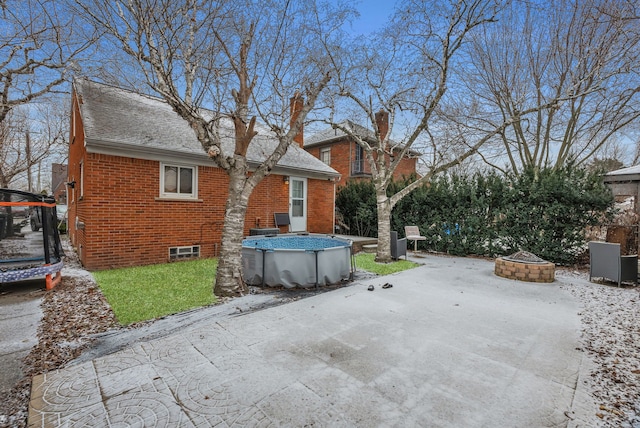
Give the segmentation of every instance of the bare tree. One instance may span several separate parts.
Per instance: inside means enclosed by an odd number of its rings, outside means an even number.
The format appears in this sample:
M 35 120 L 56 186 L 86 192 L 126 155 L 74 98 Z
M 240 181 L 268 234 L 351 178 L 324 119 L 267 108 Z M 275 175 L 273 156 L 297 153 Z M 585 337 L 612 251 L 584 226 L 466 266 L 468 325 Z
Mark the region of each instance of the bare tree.
M 35 181 L 35 170 L 52 157 L 58 156 L 65 150 L 66 142 L 65 136 L 67 131 L 66 113 L 56 108 L 51 103 L 39 103 L 28 108 L 24 107 L 13 109 L 0 124 L 0 138 L 3 143 L 0 147 L 0 188 L 16 187 L 30 191 L 38 192 L 42 191 Z
M 400 3 L 391 26 L 375 39 L 375 46 L 365 51 L 352 49 L 355 55 L 350 64 L 338 65 L 339 76 L 335 81 L 335 91 L 338 98 L 335 108 L 370 123 L 374 135 L 364 135 L 334 115 L 327 122 L 348 135 L 363 148 L 371 173 L 376 193 L 378 221 L 378 243 L 376 261 L 387 262 L 391 260 L 390 243 L 390 220 L 393 207 L 404 197 L 437 174 L 459 164 L 474 154 L 482 144 L 492 138 L 487 135 L 474 141 L 469 141 L 458 134 L 447 143 L 433 138 L 433 127 L 437 128 L 439 110 L 447 92 L 453 70 L 462 64 L 456 59 L 464 42 L 476 29 L 494 21 L 501 6 L 500 1 L 473 0 L 431 1 L 407 0 Z M 394 195 L 387 195 L 388 187 L 399 164 L 412 148 L 420 146 L 432 148 L 428 154 L 427 173 Z M 493 135 L 501 133 L 510 123 L 506 122 L 495 127 Z M 399 138 L 391 138 L 394 129 L 403 135 Z
M 0 170 L 0 188 L 15 188 L 38 192 L 42 191 L 39 185 L 40 181 L 34 182 L 39 175 L 43 164 L 66 149 L 66 117 L 48 103 L 41 103 L 28 107 L 23 106 L 12 109 L 0 124 Z M 5 223 L 4 236 L 11 236 L 13 232 L 13 225 L 11 208 L 7 207 L 7 214 L 8 219 Z
M 76 0 L 80 12 L 98 27 L 103 28 L 116 45 L 135 60 L 149 87 L 163 97 L 180 116 L 189 123 L 212 162 L 227 173 L 229 180 L 221 249 L 214 292 L 220 296 L 243 295 L 247 290 L 242 278 L 241 245 L 244 223 L 249 197 L 256 186 L 272 169 L 284 154 L 303 124 L 321 92 L 330 80 L 323 47 L 331 41 L 331 31 L 339 27 L 345 16 L 343 12 L 326 7 L 319 9 L 313 0 L 297 1 L 252 1 L 212 2 L 208 0 L 130 0 L 126 2 L 113 2 L 109 0 Z M 278 145 L 257 168 L 250 170 L 246 157 L 247 149 L 258 132 L 257 121 L 258 116 L 278 138 Z M 291 97 L 297 88 L 305 98 L 301 111 L 292 117 L 289 109 Z M 230 127 L 235 144 L 230 148 L 221 143 Z
M 71 17 L 60 10 L 58 2 L 51 0 L 5 0 L 0 11 L 0 84 L 0 124 L 14 107 L 30 103 L 39 97 L 59 90 L 66 80 L 69 73 L 77 68 L 82 55 L 90 48 L 95 39 L 90 35 L 77 33 L 78 28 Z
M 60 91 L 69 74 L 76 69 L 83 56 L 92 45 L 94 38 L 91 34 L 81 34 L 70 15 L 61 10 L 60 3 L 53 0 L 7 0 L 2 2 L 0 12 L 0 187 L 15 186 L 21 176 L 26 175 L 26 185 L 20 187 L 32 190 L 32 170 L 50 155 L 63 136 L 59 124 L 43 113 L 47 110 L 42 103 L 35 105 L 35 101 Z M 12 233 L 11 221 L 6 221 L 8 235 Z
M 515 124 L 483 148 L 482 154 L 490 164 L 502 170 L 507 169 L 518 172 L 524 168 L 561 167 L 569 161 L 577 165 L 585 164 L 605 148 L 628 140 L 623 131 L 637 125 L 640 114 L 640 22 L 633 2 L 613 0 L 587 0 L 578 2 L 567 0 L 551 0 L 543 3 L 517 2 L 502 16 L 499 24 L 484 28 L 475 34 L 469 49 L 471 62 L 464 79 L 468 100 L 477 106 L 476 116 L 465 116 L 464 120 L 474 132 L 481 132 L 507 120 L 513 120 Z

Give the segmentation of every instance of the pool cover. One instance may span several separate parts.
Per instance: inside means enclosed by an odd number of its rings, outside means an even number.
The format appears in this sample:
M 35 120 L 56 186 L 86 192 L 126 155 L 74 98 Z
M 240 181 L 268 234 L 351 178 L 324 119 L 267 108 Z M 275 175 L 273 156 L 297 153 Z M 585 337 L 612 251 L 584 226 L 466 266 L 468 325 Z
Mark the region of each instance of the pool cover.
M 351 242 L 343 239 L 321 235 L 298 236 L 254 237 L 243 241 L 242 255 L 243 261 L 243 272 L 246 284 L 252 285 L 281 286 L 287 288 L 301 287 L 305 288 L 316 286 L 334 284 L 350 279 L 351 273 Z

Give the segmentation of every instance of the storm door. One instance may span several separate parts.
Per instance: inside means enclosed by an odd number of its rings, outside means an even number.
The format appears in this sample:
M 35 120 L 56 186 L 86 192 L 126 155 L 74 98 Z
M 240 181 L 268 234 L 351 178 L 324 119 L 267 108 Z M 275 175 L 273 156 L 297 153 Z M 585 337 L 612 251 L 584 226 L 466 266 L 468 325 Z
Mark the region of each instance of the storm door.
M 307 178 L 290 177 L 290 183 L 289 187 L 290 191 L 290 210 L 291 232 L 301 232 L 306 231 L 307 227 Z

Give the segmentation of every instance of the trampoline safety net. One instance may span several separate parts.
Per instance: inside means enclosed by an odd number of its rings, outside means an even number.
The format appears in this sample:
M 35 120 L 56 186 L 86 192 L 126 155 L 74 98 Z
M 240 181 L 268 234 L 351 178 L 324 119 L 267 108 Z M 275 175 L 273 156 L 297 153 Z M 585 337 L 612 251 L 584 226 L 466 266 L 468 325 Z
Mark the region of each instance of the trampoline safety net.
M 58 223 L 55 199 L 51 196 L 7 189 L 0 189 L 0 283 L 17 281 L 45 276 L 47 283 L 47 289 L 52 288 L 59 281 L 63 252 L 57 227 Z

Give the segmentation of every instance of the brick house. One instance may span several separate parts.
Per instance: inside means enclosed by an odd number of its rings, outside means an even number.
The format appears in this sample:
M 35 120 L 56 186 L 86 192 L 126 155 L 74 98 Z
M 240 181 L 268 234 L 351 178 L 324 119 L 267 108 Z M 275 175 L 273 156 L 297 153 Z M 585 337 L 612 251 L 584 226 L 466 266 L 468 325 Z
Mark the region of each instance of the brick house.
M 73 83 L 71 114 L 68 173 L 69 237 L 84 267 L 95 270 L 166 262 L 178 258 L 215 256 L 220 246 L 228 180 L 225 172 L 213 165 L 188 125 L 163 100 L 80 78 Z M 251 196 L 243 232 L 248 236 L 251 228 L 273 228 L 275 212 L 290 212 L 291 230 L 332 234 L 334 221 L 335 184 L 339 178 L 339 173 L 294 144 L 274 169 L 257 187 Z M 249 164 L 255 168 L 278 142 L 268 129 L 260 128 L 247 153 Z M 223 126 L 221 132 L 223 147 L 233 148 L 232 128 Z
M 371 173 L 369 165 L 365 157 L 364 149 L 348 135 L 339 129 L 328 128 L 307 138 L 303 147 L 311 154 L 340 173 L 341 178 L 338 182 L 339 186 L 344 185 L 350 180 L 371 179 Z M 398 180 L 410 175 L 416 173 L 417 161 L 419 154 L 411 149 L 401 161 L 394 173 L 394 179 Z M 355 134 L 372 141 L 375 135 L 373 131 L 348 120 L 341 123 L 341 126 L 352 129 Z M 380 129 L 385 129 L 381 123 Z
M 66 200 L 67 189 L 66 182 L 68 173 L 66 164 L 52 163 L 52 177 L 51 181 L 52 185 L 52 193 L 55 199 L 58 203 L 65 204 Z

